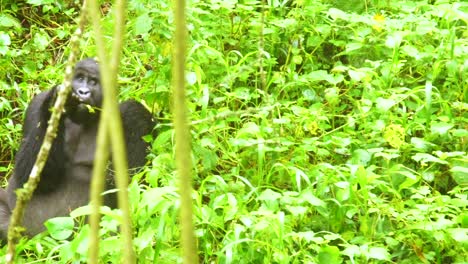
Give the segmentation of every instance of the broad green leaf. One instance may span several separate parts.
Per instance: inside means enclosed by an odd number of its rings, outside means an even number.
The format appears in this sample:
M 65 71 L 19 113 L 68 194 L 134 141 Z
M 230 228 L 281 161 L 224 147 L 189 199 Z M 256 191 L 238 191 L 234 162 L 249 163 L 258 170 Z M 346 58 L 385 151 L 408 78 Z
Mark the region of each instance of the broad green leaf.
M 394 33 L 389 35 L 386 40 L 385 44 L 387 47 L 392 49 L 395 48 L 399 47 L 403 39 L 403 36 L 406 34 L 402 32 L 394 32 Z
M 387 99 L 380 97 L 376 99 L 376 106 L 380 111 L 385 112 L 387 111 L 397 103 L 395 101 L 391 99 Z
M 349 52 L 354 51 L 362 48 L 364 44 L 360 43 L 352 42 L 354 43 L 350 43 L 346 44 L 346 53 L 351 53 Z M 351 74 L 350 75 L 351 77 Z
M 464 166 L 455 166 L 450 169 L 452 176 L 457 183 L 458 184 L 462 186 L 468 186 L 468 167 Z
M 230 94 L 230 95 L 243 100 L 249 100 L 252 98 L 252 94 L 251 89 L 244 87 L 238 87 L 240 88 L 236 88 L 233 93 Z
M 338 75 L 335 76 L 331 74 L 324 70 L 316 70 L 318 71 L 313 71 L 305 75 L 304 76 L 305 80 L 314 82 L 317 81 L 325 81 L 331 84 L 335 84 L 340 83 L 343 79 L 344 78 L 342 74 Z
M 420 21 L 416 26 L 416 30 L 414 32 L 420 35 L 430 34 L 434 32 L 434 31 L 438 31 L 437 23 L 435 21 L 423 20 L 424 21 Z
M 293 216 L 305 215 L 305 214 L 308 210 L 308 208 L 303 206 L 286 206 L 287 210 L 290 211 Z
M 276 20 L 269 22 L 276 26 L 283 28 L 287 28 L 295 26 L 297 23 L 297 19 L 287 18 L 285 19 Z
M 315 206 L 323 207 L 326 206 L 325 202 L 318 198 L 314 195 L 312 194 L 311 190 L 306 190 L 300 195 L 300 199 L 306 201 L 312 205 Z
M 468 244 L 468 228 L 453 228 L 455 229 L 450 229 L 448 230 L 453 239 L 459 243 L 461 243 Z
M 11 44 L 11 40 L 9 35 L 7 33 L 3 32 L 0 31 L 0 54 L 4 55 L 8 53 L 9 47 L 7 47 Z
M 420 59 L 421 57 L 420 53 L 419 53 L 418 49 L 413 46 L 409 45 L 406 45 L 402 47 L 402 51 L 407 54 L 407 55 L 416 59 Z
M 186 80 L 188 85 L 194 85 L 197 81 L 197 76 L 195 72 L 191 71 L 192 72 L 186 72 Z
M 293 63 L 298 65 L 302 63 L 303 61 L 303 60 L 302 56 L 298 55 L 294 55 L 292 61 Z
M 62 240 L 66 239 L 72 235 L 74 226 L 74 222 L 73 218 L 69 217 L 58 217 L 47 220 L 44 224 L 52 237 L 58 240 Z
M 144 13 L 137 18 L 134 25 L 134 31 L 136 35 L 143 35 L 148 33 L 152 28 L 152 23 L 153 19 L 150 18 L 148 14 L 149 13 Z
M 363 149 L 355 149 L 357 150 L 353 151 L 351 159 L 352 164 L 360 165 L 364 165 L 364 166 L 370 162 L 372 157 L 372 154 L 367 151 Z
M 364 79 L 367 75 L 366 72 L 351 70 L 352 69 L 348 70 L 348 73 L 351 79 L 355 81 L 360 81 Z
M 257 200 L 275 201 L 279 199 L 282 195 L 279 193 L 271 190 L 271 189 L 267 189 L 261 193 L 257 198 Z
M 42 51 L 46 49 L 49 43 L 49 37 L 46 33 L 42 32 L 39 32 L 34 35 L 34 43 L 37 49 Z
M 82 216 L 90 215 L 92 209 L 90 205 L 84 205 L 86 206 L 82 206 L 75 209 L 70 213 L 70 215 L 72 218 L 76 218 Z M 106 206 L 101 206 L 99 212 L 104 215 L 112 215 L 113 213 L 112 209 L 110 207 Z
M 248 122 L 238 131 L 238 135 L 240 136 L 247 135 L 256 135 L 260 133 L 260 127 L 256 124 L 252 122 Z
M 21 28 L 21 25 L 19 21 L 15 18 L 7 14 L 0 14 L 0 27 L 7 28 L 11 27 L 15 27 L 16 29 Z
M 315 237 L 315 232 L 311 231 L 305 231 L 303 232 L 299 232 L 295 234 L 298 237 L 302 239 L 303 239 L 308 242 L 315 241 L 319 238 L 320 239 L 322 238 L 320 237 Z
M 29 0 L 25 1 L 29 4 L 34 5 L 42 5 L 51 4 L 55 2 L 56 1 L 50 0 Z
M 459 215 L 457 219 L 460 224 L 462 228 L 468 228 L 468 213 L 463 213 Z
M 361 254 L 361 249 L 356 245 L 350 244 L 352 245 L 347 245 L 345 249 L 342 252 L 342 254 L 348 256 L 349 256 L 352 260 L 354 256 L 360 256 Z
M 450 129 L 455 125 L 443 122 L 436 122 L 431 124 L 431 132 L 434 134 L 445 135 L 449 129 Z
M 380 247 L 371 247 L 369 250 L 368 257 L 373 259 L 384 260 L 390 260 L 390 255 L 387 250 L 386 248 Z
M 340 250 L 335 246 L 325 246 L 320 249 L 318 256 L 318 263 L 321 264 L 338 264 L 342 262 L 342 259 L 340 255 Z
M 414 155 L 413 154 L 412 159 L 418 162 L 428 163 L 429 162 L 433 162 L 443 164 L 448 164 L 448 162 L 441 159 L 435 157 L 435 156 L 425 153 L 418 153 Z
M 424 140 L 425 139 L 414 137 L 412 137 L 410 141 L 411 141 L 412 146 L 417 150 L 424 151 L 426 151 L 432 147 L 433 147 L 436 145 L 432 143 Z
M 339 9 L 334 8 L 330 8 L 328 11 L 328 15 L 330 15 L 330 18 L 331 16 L 333 20 L 341 19 L 344 20 L 348 20 L 349 15 L 341 10 Z

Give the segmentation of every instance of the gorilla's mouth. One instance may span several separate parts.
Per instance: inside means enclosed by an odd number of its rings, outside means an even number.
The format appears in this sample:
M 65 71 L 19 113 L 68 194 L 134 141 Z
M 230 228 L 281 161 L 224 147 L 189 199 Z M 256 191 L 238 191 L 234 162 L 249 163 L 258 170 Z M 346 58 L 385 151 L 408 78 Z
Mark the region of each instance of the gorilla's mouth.
M 77 111 L 80 112 L 84 113 L 84 112 L 93 114 L 94 113 L 97 111 L 97 108 L 92 106 L 89 104 L 83 103 L 79 103 L 77 106 Z
M 76 112 L 83 113 L 95 113 L 98 109 L 95 105 L 94 107 L 91 101 L 90 98 L 85 98 L 85 99 L 81 97 L 74 92 L 72 90 L 70 100 L 72 104 L 76 106 Z

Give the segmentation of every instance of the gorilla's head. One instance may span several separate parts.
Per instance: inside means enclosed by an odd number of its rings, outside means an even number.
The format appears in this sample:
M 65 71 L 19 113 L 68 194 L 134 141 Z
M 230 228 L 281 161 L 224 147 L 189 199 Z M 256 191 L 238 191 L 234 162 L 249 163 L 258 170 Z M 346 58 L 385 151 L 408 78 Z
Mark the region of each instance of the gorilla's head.
M 67 110 L 68 115 L 73 122 L 81 124 L 96 120 L 98 116 L 98 113 L 102 104 L 102 93 L 98 63 L 93 59 L 89 58 L 81 61 L 76 64 L 73 75 L 71 96 L 68 101 Z

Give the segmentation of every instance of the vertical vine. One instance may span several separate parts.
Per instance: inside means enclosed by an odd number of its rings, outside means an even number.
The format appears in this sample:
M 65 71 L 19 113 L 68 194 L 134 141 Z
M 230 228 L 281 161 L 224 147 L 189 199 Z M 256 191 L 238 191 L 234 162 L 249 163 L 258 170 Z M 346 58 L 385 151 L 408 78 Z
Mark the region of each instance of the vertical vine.
M 188 126 L 187 109 L 185 102 L 185 70 L 186 36 L 185 5 L 185 0 L 176 0 L 174 8 L 175 22 L 175 30 L 173 62 L 173 77 L 174 119 L 176 147 L 175 152 L 179 182 L 181 205 L 180 213 L 181 233 L 181 242 L 183 258 L 184 263 L 194 263 L 198 262 L 193 222 L 193 207 L 191 195 L 192 191 L 192 186 L 191 171 L 192 173 L 191 149 L 190 145 L 191 139 Z
M 118 196 L 118 201 L 119 207 L 122 211 L 121 231 L 124 243 L 123 250 L 124 254 L 123 263 L 135 263 L 135 254 L 133 249 L 129 199 L 128 198 L 128 167 L 120 111 L 118 106 L 116 89 L 117 83 L 117 75 L 121 52 L 122 51 L 125 19 L 125 8 L 126 2 L 123 0 L 117 0 L 115 4 L 116 10 L 112 51 L 110 59 L 106 52 L 106 47 L 101 29 L 99 7 L 98 2 L 95 0 L 90 2 L 89 10 L 93 26 L 98 53 L 101 78 L 103 89 L 103 103 L 100 128 L 98 135 L 98 149 L 96 153 L 104 155 L 99 158 L 99 164 L 94 163 L 93 174 L 93 186 L 98 188 L 91 191 L 91 195 L 93 208 L 91 227 L 91 243 L 89 259 L 89 263 L 98 263 L 99 237 L 98 238 L 99 224 L 99 208 L 102 201 L 98 196 L 102 190 L 102 186 L 104 178 L 105 164 L 108 154 L 104 153 L 106 150 L 101 148 L 111 142 L 113 164 L 115 167 L 117 188 L 119 189 Z M 107 143 L 105 137 L 109 138 Z M 112 135 L 108 134 L 112 131 Z

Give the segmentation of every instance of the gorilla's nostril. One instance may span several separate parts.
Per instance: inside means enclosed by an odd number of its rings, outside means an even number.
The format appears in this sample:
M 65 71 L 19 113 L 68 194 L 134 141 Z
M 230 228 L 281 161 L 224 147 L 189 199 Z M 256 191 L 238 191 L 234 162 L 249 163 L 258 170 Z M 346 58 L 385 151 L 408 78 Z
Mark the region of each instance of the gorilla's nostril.
M 87 88 L 79 88 L 77 92 L 80 97 L 85 97 L 85 98 L 90 96 L 90 90 Z

